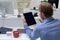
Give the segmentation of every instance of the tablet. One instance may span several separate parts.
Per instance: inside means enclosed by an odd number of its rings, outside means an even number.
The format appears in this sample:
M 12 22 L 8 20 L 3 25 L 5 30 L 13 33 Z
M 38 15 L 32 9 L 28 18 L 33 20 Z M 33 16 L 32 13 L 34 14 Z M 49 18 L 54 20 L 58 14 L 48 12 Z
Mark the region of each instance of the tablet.
M 28 12 L 23 14 L 26 21 L 28 25 L 28 26 L 36 24 L 36 22 L 32 13 L 33 12 Z

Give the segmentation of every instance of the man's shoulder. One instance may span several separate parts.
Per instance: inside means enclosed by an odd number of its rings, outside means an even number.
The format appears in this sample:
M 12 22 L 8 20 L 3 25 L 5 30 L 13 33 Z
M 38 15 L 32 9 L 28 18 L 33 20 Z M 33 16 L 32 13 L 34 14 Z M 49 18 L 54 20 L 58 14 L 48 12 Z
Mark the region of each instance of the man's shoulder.
M 55 19 L 55 22 L 59 22 L 60 24 L 60 20 L 59 19 Z
M 60 20 L 58 19 L 57 18 L 54 22 L 48 23 L 40 23 L 36 24 L 35 29 L 42 30 L 46 28 L 48 28 L 48 26 L 51 27 L 49 26 L 53 27 L 51 26 L 60 24 Z

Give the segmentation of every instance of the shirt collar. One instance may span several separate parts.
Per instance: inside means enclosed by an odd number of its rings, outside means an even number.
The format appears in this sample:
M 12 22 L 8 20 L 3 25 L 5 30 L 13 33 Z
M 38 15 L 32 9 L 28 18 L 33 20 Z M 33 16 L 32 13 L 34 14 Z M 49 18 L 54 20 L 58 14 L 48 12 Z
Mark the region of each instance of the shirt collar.
M 52 17 L 48 17 L 50 18 L 46 18 L 43 23 L 47 23 L 55 19 Z

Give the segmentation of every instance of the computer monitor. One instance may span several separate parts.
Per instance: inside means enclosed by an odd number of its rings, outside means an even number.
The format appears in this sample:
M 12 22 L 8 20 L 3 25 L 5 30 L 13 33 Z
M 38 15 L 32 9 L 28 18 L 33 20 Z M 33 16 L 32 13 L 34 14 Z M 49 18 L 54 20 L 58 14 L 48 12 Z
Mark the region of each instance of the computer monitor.
M 59 0 L 49 0 L 47 1 L 53 5 L 54 2 L 56 6 L 56 8 L 58 8 Z

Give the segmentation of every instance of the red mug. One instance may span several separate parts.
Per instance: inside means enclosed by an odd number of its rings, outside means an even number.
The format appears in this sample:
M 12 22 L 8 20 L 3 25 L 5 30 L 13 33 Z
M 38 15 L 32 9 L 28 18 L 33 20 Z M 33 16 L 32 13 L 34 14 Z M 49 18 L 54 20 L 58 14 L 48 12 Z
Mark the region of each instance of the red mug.
M 18 38 L 19 36 L 19 32 L 17 31 L 13 31 L 13 34 L 14 38 Z

